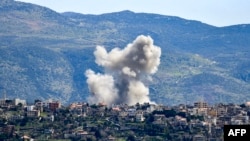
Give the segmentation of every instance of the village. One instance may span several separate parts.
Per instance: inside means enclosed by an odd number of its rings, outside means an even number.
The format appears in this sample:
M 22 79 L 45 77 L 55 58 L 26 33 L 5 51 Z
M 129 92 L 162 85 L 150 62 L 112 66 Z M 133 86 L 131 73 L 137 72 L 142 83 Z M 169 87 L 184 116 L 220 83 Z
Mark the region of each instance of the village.
M 17 98 L 12 100 L 4 99 L 0 100 L 0 140 L 86 140 L 119 140 L 117 141 L 127 140 L 131 141 L 136 140 L 160 140 L 213 141 L 223 141 L 223 129 L 224 125 L 249 125 L 250 107 L 250 103 L 248 102 L 240 105 L 234 104 L 224 104 L 222 103 L 211 106 L 203 101 L 196 102 L 192 104 L 180 104 L 176 106 L 171 106 L 152 104 L 148 103 L 140 104 L 138 103 L 132 106 L 124 104 L 120 105 L 113 105 L 109 107 L 101 103 L 91 105 L 85 102 L 72 103 L 68 106 L 64 106 L 58 101 L 47 101 L 35 100 L 33 104 L 27 104 L 26 101 Z

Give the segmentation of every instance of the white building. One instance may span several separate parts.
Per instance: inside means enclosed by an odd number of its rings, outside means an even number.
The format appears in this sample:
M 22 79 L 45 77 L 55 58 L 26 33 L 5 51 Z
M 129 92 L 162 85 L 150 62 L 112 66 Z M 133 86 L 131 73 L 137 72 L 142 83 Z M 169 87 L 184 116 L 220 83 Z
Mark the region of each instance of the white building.
M 14 105 L 17 106 L 19 104 L 26 105 L 26 100 L 22 100 L 18 98 L 15 98 L 14 101 Z
M 136 109 L 134 108 L 129 108 L 131 109 L 127 109 L 129 110 L 127 111 L 129 116 L 135 116 L 136 114 Z
M 190 109 L 189 112 L 191 115 L 203 115 L 203 116 L 207 115 L 207 110 L 208 112 L 207 108 L 192 108 L 194 109 Z
M 35 107 L 34 105 L 30 105 L 32 106 L 27 106 L 27 111 L 33 111 Z
M 146 118 L 142 115 L 144 114 L 139 113 L 137 114 L 136 115 L 136 121 L 143 122 L 145 119 Z

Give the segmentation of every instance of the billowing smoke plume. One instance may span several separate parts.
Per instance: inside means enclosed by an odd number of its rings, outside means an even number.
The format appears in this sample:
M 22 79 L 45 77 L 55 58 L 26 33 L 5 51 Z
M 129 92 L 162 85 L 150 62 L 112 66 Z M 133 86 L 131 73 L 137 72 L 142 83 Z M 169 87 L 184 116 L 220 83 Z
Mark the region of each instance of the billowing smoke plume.
M 132 105 L 138 103 L 151 102 L 149 96 L 149 88 L 142 83 L 142 78 L 145 78 L 145 76 L 150 76 L 156 72 L 160 63 L 161 49 L 153 44 L 152 37 L 140 35 L 132 43 L 127 45 L 124 49 L 116 48 L 112 49 L 109 53 L 103 46 L 97 46 L 94 54 L 96 59 L 95 62 L 99 65 L 105 68 L 105 74 L 96 73 L 89 69 L 84 73 L 87 77 L 87 82 L 89 89 L 92 94 L 88 99 L 90 103 L 104 103 L 110 106 L 113 104 L 127 104 Z

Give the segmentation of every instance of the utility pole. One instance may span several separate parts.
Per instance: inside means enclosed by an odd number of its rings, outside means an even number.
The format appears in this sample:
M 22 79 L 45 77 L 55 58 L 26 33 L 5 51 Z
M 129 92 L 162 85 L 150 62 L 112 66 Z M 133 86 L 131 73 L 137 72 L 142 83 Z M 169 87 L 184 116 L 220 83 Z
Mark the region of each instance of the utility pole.
M 7 91 L 3 90 L 3 100 L 6 100 L 6 92 Z

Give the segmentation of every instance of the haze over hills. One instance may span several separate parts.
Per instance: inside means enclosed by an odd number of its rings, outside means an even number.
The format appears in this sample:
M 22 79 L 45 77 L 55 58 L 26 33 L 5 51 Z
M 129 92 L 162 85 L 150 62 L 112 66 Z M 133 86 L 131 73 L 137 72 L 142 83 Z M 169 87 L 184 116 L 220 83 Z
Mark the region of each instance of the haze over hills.
M 115 47 L 123 48 L 130 43 L 139 35 L 148 35 L 152 37 L 155 45 L 160 46 L 162 51 L 161 62 L 158 72 L 152 76 L 152 81 L 146 81 L 150 89 L 150 97 L 152 101 L 164 104 L 174 104 L 204 100 L 209 103 L 228 102 L 240 103 L 250 99 L 250 24 L 222 27 L 217 27 L 205 24 L 201 22 L 188 20 L 177 17 L 145 13 L 135 13 L 131 11 L 124 11 L 98 15 L 86 15 L 70 12 L 62 13 L 58 13 L 45 7 L 26 3 L 9 0 L 2 0 L 0 6 L 0 92 L 6 91 L 8 97 L 11 98 L 17 97 L 30 100 L 39 99 L 53 99 L 60 100 L 64 103 L 68 103 L 74 101 L 84 101 L 89 95 L 89 93 L 84 72 L 89 68 L 97 72 L 104 72 L 103 68 L 96 65 L 93 53 L 95 49 L 96 45 L 103 45 L 109 50 Z

